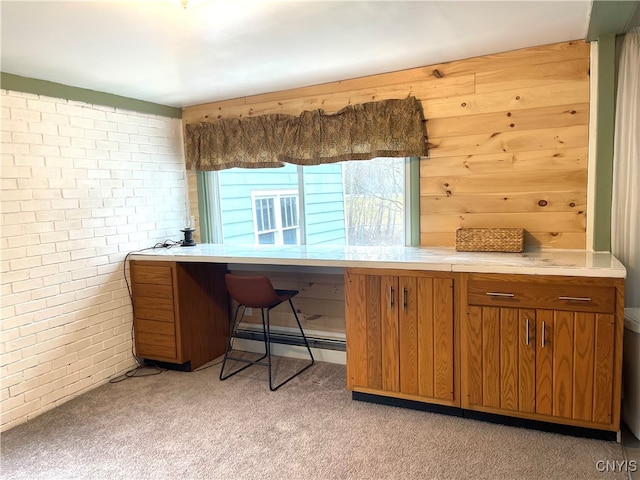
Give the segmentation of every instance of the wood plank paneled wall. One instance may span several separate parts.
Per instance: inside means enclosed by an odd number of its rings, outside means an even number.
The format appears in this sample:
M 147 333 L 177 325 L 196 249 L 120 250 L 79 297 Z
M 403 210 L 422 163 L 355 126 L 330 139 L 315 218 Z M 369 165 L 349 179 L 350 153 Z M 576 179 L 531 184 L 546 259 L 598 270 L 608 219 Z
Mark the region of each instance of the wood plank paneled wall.
M 526 229 L 526 246 L 585 249 L 589 104 L 589 43 L 578 41 L 548 45 L 389 73 L 189 107 L 183 111 L 183 124 L 233 117 L 253 116 L 272 113 L 299 114 L 305 110 L 320 108 L 333 113 L 346 105 L 413 95 L 421 100 L 426 120 L 430 146 L 429 157 L 420 161 L 420 243 L 424 246 L 454 246 L 456 228 L 462 227 L 518 227 Z
M 231 272 L 246 275 L 267 275 L 276 289 L 298 290 L 299 294 L 293 298 L 293 304 L 306 335 L 310 337 L 338 340 L 344 340 L 345 328 L 344 280 L 343 274 L 318 273 L 287 271 L 277 272 L 260 270 L 254 271 L 245 269 L 238 271 L 232 269 Z M 294 334 L 298 331 L 294 316 L 287 302 L 273 309 L 270 313 L 271 325 L 277 327 L 285 327 L 285 332 L 291 330 Z M 252 315 L 243 317 L 243 324 L 249 324 L 261 330 L 262 327 L 260 309 L 253 309 Z M 231 310 L 233 315 L 237 306 L 236 302 L 232 301 Z

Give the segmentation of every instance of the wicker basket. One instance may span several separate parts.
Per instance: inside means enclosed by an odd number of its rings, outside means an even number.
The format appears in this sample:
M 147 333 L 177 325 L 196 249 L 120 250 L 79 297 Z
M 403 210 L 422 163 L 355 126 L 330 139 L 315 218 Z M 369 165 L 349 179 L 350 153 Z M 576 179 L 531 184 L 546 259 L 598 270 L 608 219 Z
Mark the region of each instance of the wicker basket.
M 524 230 L 516 228 L 461 228 L 456 231 L 456 250 L 470 252 L 522 252 L 524 249 Z

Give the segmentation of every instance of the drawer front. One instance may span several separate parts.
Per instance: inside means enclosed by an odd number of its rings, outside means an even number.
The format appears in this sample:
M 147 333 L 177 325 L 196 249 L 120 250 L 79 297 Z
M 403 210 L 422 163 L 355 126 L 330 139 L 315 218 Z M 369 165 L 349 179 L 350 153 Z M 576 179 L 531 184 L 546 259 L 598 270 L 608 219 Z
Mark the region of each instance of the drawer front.
M 135 334 L 136 354 L 140 357 L 174 362 L 179 360 L 177 357 L 177 348 L 173 322 L 172 323 L 136 319 L 135 324 Z
M 134 313 L 136 320 L 141 319 L 153 320 L 165 322 L 175 322 L 174 309 L 174 305 L 173 298 L 138 297 L 134 295 Z
M 468 284 L 468 304 L 473 305 L 504 307 L 522 307 L 586 312 L 609 313 L 615 313 L 615 287 L 568 285 L 549 285 L 530 283 L 511 283 L 500 281 L 470 280 Z
M 141 358 L 161 360 L 162 361 L 179 361 L 177 358 L 175 345 L 171 346 L 153 345 L 147 344 L 140 342 L 136 342 L 136 355 Z
M 154 345 L 171 347 L 175 347 L 175 339 L 174 324 L 149 320 L 136 319 L 135 328 L 135 335 L 138 342 L 150 345 Z
M 173 299 L 173 290 L 172 286 L 166 285 L 159 285 L 139 283 L 132 283 L 132 291 L 134 298 L 141 298 L 164 299 Z
M 172 285 L 172 268 L 170 265 L 166 266 L 152 266 L 136 264 L 131 270 L 131 277 L 132 283 L 138 283 L 160 285 Z

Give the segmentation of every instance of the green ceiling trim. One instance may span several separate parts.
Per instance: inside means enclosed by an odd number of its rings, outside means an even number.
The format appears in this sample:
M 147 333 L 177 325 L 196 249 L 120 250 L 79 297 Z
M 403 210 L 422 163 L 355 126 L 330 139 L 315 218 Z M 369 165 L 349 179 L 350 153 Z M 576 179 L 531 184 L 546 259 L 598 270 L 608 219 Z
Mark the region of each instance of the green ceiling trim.
M 585 40 L 589 42 L 594 41 L 605 35 L 613 35 L 625 33 L 636 11 L 639 7 L 640 1 L 636 0 L 594 0 L 592 7 L 588 31 Z
M 594 200 L 595 198 L 594 217 L 593 251 L 611 251 L 611 213 L 612 199 L 614 137 L 616 89 L 615 76 L 615 34 L 602 36 L 598 40 L 598 69 L 596 133 L 596 156 Z
M 0 87 L 3 89 L 77 101 L 149 114 L 175 118 L 182 118 L 182 108 L 168 106 L 91 90 L 69 86 L 62 84 L 0 72 Z

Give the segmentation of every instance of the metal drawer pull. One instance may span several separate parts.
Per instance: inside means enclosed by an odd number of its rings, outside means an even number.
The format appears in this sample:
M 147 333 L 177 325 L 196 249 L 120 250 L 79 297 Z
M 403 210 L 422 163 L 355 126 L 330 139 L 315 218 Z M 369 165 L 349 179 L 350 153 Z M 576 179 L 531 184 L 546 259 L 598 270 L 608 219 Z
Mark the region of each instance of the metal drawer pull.
M 541 348 L 545 348 L 545 323 L 543 320 L 542 325 L 542 339 Z
M 561 299 L 559 300 L 578 301 L 583 301 L 588 302 L 592 301 L 592 299 L 588 297 L 577 297 L 565 296 L 561 296 L 557 298 Z
M 394 305 L 394 292 L 392 287 L 390 285 L 389 290 L 389 301 L 390 309 L 393 309 Z
M 514 297 L 515 295 L 516 294 L 510 293 L 506 293 L 490 292 L 486 292 L 486 295 L 490 296 L 501 297 Z
M 402 292 L 402 306 L 403 310 L 406 310 L 407 304 L 406 298 L 407 296 L 406 292 L 406 288 L 403 287 Z
M 529 345 L 530 342 L 529 337 L 529 320 L 527 317 L 526 322 L 526 345 Z

